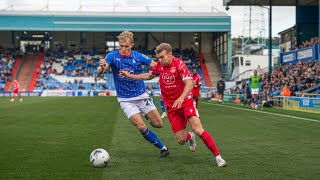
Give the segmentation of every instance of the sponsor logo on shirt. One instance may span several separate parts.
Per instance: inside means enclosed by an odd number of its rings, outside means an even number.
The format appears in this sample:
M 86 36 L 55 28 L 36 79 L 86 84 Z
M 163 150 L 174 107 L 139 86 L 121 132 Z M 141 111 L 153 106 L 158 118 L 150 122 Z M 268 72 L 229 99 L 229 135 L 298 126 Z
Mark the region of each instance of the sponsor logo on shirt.
M 171 67 L 170 70 L 171 73 L 175 73 L 176 71 L 176 67 Z
M 175 82 L 175 78 L 173 74 L 171 74 L 163 73 L 162 76 L 163 81 L 168 85 L 173 84 Z

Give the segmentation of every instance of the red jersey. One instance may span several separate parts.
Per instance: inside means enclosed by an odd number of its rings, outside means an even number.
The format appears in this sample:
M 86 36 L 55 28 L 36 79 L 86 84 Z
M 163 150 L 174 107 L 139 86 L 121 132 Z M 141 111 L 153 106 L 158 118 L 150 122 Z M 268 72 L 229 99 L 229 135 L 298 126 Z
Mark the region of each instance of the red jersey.
M 157 65 L 150 70 L 150 74 L 154 75 L 155 76 L 159 76 L 159 80 L 161 91 L 161 95 L 163 99 L 165 106 L 167 106 L 171 107 L 174 103 L 180 96 L 184 89 L 185 85 L 186 84 L 182 81 L 186 79 L 191 79 L 191 76 L 189 70 L 184 62 L 179 59 L 179 58 L 174 57 L 172 58 L 172 62 L 171 64 L 167 66 L 162 66 L 158 61 Z M 191 95 L 186 98 L 191 99 Z
M 14 82 L 13 86 L 14 84 L 14 90 L 19 89 L 20 85 L 19 86 L 19 82 Z
M 200 87 L 202 83 L 200 75 L 197 74 L 195 75 L 192 74 L 193 86 L 192 94 L 199 94 L 200 92 L 201 87 L 200 89 Z

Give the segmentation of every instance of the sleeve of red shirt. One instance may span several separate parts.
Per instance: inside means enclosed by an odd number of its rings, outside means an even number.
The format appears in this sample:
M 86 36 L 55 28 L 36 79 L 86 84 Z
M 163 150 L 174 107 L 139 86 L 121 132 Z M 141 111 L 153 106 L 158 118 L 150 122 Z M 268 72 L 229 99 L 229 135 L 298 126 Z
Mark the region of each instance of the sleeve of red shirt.
M 150 69 L 149 73 L 152 75 L 157 76 L 161 75 L 160 74 L 158 67 L 159 69 L 159 63 L 156 63 L 158 64 L 151 69 Z
M 180 64 L 178 70 L 179 70 L 181 79 L 183 80 L 187 78 L 187 79 L 191 78 L 190 79 L 192 78 L 190 74 L 189 70 L 186 65 L 183 61 L 180 61 Z

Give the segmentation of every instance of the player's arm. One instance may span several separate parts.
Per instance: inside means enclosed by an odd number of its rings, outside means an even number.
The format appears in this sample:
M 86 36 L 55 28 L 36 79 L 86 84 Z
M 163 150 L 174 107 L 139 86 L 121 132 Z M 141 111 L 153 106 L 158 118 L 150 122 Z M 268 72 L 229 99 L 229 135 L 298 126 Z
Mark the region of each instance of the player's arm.
M 146 55 L 141 53 L 139 53 L 138 57 L 139 59 L 142 63 L 143 64 L 150 67 L 150 69 L 151 69 L 157 65 L 157 63 Z
M 111 54 L 109 54 L 104 58 L 106 59 L 100 59 L 99 64 L 100 65 L 97 69 L 98 76 L 100 76 L 101 77 L 107 70 L 109 66 L 110 63 L 111 65 L 113 58 Z
M 201 77 L 199 77 L 199 80 L 198 78 L 196 87 L 201 87 L 202 83 L 201 81 Z
M 124 70 L 120 70 L 119 75 L 120 77 L 129 78 L 127 79 L 143 80 L 150 80 L 155 78 L 156 76 L 153 75 L 149 73 L 139 74 L 130 74 L 129 71 Z
M 105 59 L 100 59 L 99 64 L 100 65 L 97 69 L 97 73 L 99 77 L 102 77 L 105 72 L 107 71 L 108 65 L 109 64 L 107 64 Z
M 189 96 L 191 91 L 192 91 L 193 87 L 193 81 L 189 71 L 185 63 L 183 62 L 181 62 L 179 68 L 179 70 L 180 76 L 182 80 L 185 84 L 184 90 L 183 91 L 179 98 L 174 102 L 173 107 L 176 107 L 180 108 L 182 104 L 183 103 L 185 98 Z
M 188 97 L 191 92 L 193 88 L 193 83 L 191 78 L 187 78 L 182 81 L 186 84 L 185 85 L 184 90 L 183 91 L 179 98 L 174 102 L 173 107 L 175 107 L 180 108 L 182 104 L 183 103 L 185 98 Z

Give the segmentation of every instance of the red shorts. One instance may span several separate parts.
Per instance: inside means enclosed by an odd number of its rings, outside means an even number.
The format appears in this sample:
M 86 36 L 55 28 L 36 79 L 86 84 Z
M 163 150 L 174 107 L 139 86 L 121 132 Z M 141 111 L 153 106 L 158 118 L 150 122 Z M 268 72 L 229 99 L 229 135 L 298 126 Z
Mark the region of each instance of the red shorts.
M 197 100 L 199 99 L 200 93 L 199 91 L 192 91 L 192 93 L 191 94 L 194 99 Z
M 19 92 L 18 88 L 17 90 L 13 90 L 14 95 L 15 94 L 18 94 Z
M 199 115 L 198 111 L 195 106 L 195 101 L 192 99 L 188 99 L 183 103 L 181 108 L 176 108 L 166 107 L 167 109 L 168 118 L 172 128 L 173 132 L 175 133 L 181 130 L 185 130 L 188 122 L 188 118 L 192 116 L 196 116 L 199 117 Z

